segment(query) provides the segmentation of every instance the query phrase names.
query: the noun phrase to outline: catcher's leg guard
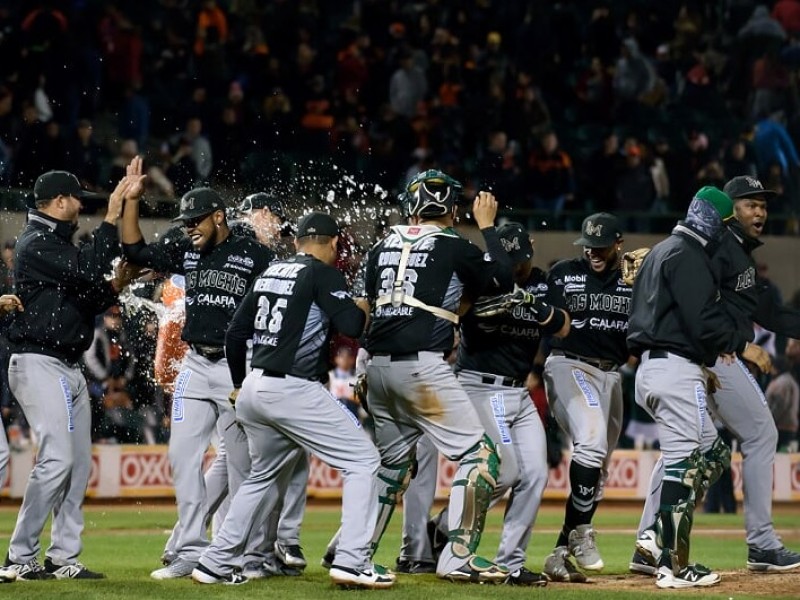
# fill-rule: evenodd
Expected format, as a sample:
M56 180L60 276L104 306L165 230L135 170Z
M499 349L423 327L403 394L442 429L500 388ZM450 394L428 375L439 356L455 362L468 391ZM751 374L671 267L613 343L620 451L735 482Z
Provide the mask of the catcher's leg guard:
M707 490L719 479L723 471L731 466L731 449L719 435L714 441L711 447L703 453L703 463L700 486L698 490L698 498L702 497Z
M664 484L666 493L677 492L670 503L662 503L659 509L659 517L656 530L663 549L660 565L670 566L675 574L688 565L691 531L697 491L702 485L702 472L704 460L699 450L695 450L687 459L671 465L665 465ZM682 492L676 489L676 485L685 488Z
M481 441L472 448L461 460L452 485L448 518L449 540L452 544L452 553L459 558L467 558L475 552L479 544L489 504L498 478L500 458L499 452L490 438L484 435Z
M375 553L396 506L398 499L408 487L412 476L412 471L416 459L412 456L408 461L395 465L389 465L381 464L378 472L379 494L379 504L378 517L371 542L371 554Z

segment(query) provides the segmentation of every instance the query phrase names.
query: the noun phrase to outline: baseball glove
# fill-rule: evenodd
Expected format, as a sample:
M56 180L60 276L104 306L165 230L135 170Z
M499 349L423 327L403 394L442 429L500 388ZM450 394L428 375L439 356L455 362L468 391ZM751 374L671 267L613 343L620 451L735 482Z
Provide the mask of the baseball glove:
M357 378L353 386L353 392L354 396L365 410L368 411L367 394L368 391L366 374L362 373Z
M632 286L634 283L640 267L644 259L651 250L647 246L623 253L621 265L622 275L623 281L628 285Z
M495 316L508 313L516 306L527 304L533 304L536 298L530 293L517 286L514 291L502 295L482 297L477 300L473 306L473 313L478 317L483 318Z

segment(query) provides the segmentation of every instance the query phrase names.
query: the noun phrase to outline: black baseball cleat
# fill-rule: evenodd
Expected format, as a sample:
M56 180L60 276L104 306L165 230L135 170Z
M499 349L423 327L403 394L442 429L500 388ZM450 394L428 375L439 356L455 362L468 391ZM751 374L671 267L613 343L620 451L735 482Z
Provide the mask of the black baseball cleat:
M197 567L194 568L191 574L191 578L195 583L204 584L242 585L248 581L247 577L235 572L225 575L218 574L212 571L203 565L198 563Z
M518 586L543 587L547 585L547 578L543 575L539 573L533 572L524 567L521 567L507 576L504 582L507 585Z
M396 561L396 566L394 570L399 573L410 574L430 574L436 572L436 563L424 561L409 560L398 558Z
M279 541L275 541L274 548L276 557L284 564L289 567L296 569L303 569L308 565L300 545L295 545L285 544Z
M101 573L92 571L80 563L75 563L67 565L58 565L52 562L51 558L46 558L44 566L46 571L58 579L105 579L105 575Z
M748 570L758 572L782 572L791 570L800 567L800 553L794 552L784 547L766 550L750 547L748 551L748 555L747 566Z
M395 582L395 577L384 569L376 565L371 569L360 570L341 566L333 565L329 572L332 582L339 587L346 588L384 589L393 586Z
M56 579L55 575L50 573L39 563L38 559L34 558L25 563L12 563L7 554L4 564L4 568L7 573L7 578L11 578L11 572L13 572L16 580L28 581Z
M333 565L335 558L335 551L331 550L327 550L320 562L321 566L325 569L330 569Z
M653 576L657 575L658 568L650 558L641 553L637 549L634 553L629 564L629 571L632 573Z

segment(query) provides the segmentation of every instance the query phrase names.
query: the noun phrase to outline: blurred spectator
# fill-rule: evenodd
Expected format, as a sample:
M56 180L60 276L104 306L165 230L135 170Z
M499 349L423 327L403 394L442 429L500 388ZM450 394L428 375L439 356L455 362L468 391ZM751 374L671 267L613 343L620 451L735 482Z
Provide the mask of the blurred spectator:
M203 121L197 116L192 116L187 119L184 131L172 138L172 143L180 155L179 161L187 152L193 163L196 177L192 184L207 183L213 167L213 161L211 145L203 132Z
M756 123L753 143L758 163L759 173L765 175L771 165L776 164L780 166L782 179L786 182L790 175L790 169L794 169L800 166L800 161L795 144L789 135L783 123L783 116L780 112L768 116L764 116Z
M396 114L409 119L415 115L419 104L425 97L428 90L428 86L425 74L422 69L414 64L413 55L410 50L406 50L399 56L399 66L390 79L389 100L392 108Z
M753 90L751 104L751 114L754 118L759 115L770 114L786 109L788 105L788 90L790 83L790 74L787 68L781 64L776 47L770 47L764 54L754 62L752 69L752 86Z
M798 441L798 420L800 413L800 387L795 379L789 371L789 364L786 356L776 356L773 361L773 377L766 389L765 396L776 425L778 433L777 451L797 451ZM798 340L789 339L789 343L794 346L798 344Z
M123 328L121 308L115 305L106 310L101 323L95 330L93 343L84 355L87 374L87 381L93 404L93 414L99 418L93 419L95 438L99 440L126 443L135 443L139 441L140 419L134 414L134 406L128 389L128 385L134 373L135 363L127 336Z
M146 148L150 132L150 108L148 99L142 94L137 85L130 85L125 88L122 99L122 104L119 111L118 124L118 132L121 138L135 140L140 148Z
M217 83L224 79L227 72L226 55L225 48L228 41L228 24L226 15L214 0L203 0L201 9L198 15L194 46L193 47L200 79L211 84Z
M94 140L92 123L86 119L81 119L78 123L77 130L67 142L64 168L77 176L83 187L89 190L95 190L102 189L104 183L103 174L104 162L106 158L105 149Z
M557 135L552 131L543 135L540 139L540 147L533 151L528 159L529 177L527 191L531 194L534 208L548 211L555 215L559 215L563 211L566 204L572 200L575 188L575 183L572 159L566 152L560 149ZM533 224L528 224L531 229Z
M616 196L615 213L634 212L643 213L651 211L655 205L656 191L650 167L644 161L644 151L641 145L635 143L628 145L625 151L625 162L618 175L615 192ZM629 232L636 232L646 230L648 220L641 216L631 217L622 226L623 230Z
M742 139L736 139L730 146L725 153L724 166L725 177L729 179L734 177L746 175L756 178L758 177L757 167L751 156L747 142Z
M750 18L738 32L737 37L741 40L745 40L755 38L770 38L778 40L782 40L786 39L787 35L780 23L775 19L770 16L769 8L765 4L760 4L754 9Z
M785 32L790 35L800 33L800 0L777 0L773 6L771 15L775 20L779 22Z
M623 111L630 103L640 101L646 94L652 90L656 82L655 70L646 57L641 54L637 41L632 38L628 38L623 41L621 48L621 56L617 62L613 79L613 89L617 100L620 104Z
M613 105L612 78L608 70L599 57L595 56L591 60L589 67L580 74L577 81L575 91L577 97L581 103L581 114L583 119L592 122L607 122L611 116Z
M513 205L518 204L521 196L520 181L520 171L517 163L516 144L509 141L505 131L493 131L488 136L488 140L476 169L475 178L477 180L479 189L492 191L502 205Z
M242 113L234 105L228 104L223 107L218 121L211 134L211 145L214 149L214 179L216 183L229 186L235 186L239 181L241 174L241 165L245 157L247 132Z
M335 367L329 371L329 377L328 386L331 393L337 400L343 404L357 417L361 419L362 417L360 404L356 398L353 391L353 387L356 381L355 368L355 356L352 349L346 345L342 345L337 348L334 358L334 363Z
M46 141L45 125L39 120L36 108L31 102L24 102L22 111L23 124L19 137L14 163L14 182L17 186L31 188L38 175L46 171L43 153Z
M614 130L608 129L602 137L602 144L591 156L585 171L585 184L593 201L593 210L603 212L613 211L616 204L617 181L623 165L624 159L620 151L618 136Z
M105 16L101 18L98 27L98 32L104 57L106 88L109 98L115 107L122 97L124 91L133 87L138 87L142 81L142 61L144 45L139 28L131 21L115 3L107 3L104 8Z

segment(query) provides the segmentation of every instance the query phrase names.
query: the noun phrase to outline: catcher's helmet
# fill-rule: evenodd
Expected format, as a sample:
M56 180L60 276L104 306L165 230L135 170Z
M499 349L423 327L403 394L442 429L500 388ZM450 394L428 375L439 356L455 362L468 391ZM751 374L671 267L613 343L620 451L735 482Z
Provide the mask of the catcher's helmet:
M438 217L449 214L457 202L461 191L463 187L461 183L439 170L431 169L416 175L406 186L406 199L408 203L407 214L411 216Z

